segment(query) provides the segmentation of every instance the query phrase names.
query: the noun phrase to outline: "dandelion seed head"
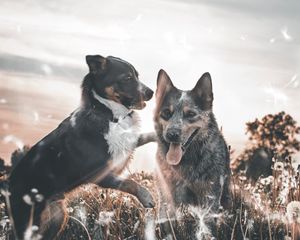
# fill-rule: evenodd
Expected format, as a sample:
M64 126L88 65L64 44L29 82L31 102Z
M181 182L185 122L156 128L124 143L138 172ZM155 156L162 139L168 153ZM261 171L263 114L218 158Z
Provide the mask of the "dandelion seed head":
M23 201L28 205L33 205L33 202L31 197L27 194L23 196Z
M260 180L260 184L262 184L264 186L270 185L271 183L271 181L269 177L265 177L267 178L261 178Z
M293 201L289 203L288 203L286 211L286 214L289 222L292 223L300 223L300 202L298 201Z
M102 226L108 225L108 224L112 222L112 219L114 215L114 211L109 212L105 211L103 212L101 212L99 213L99 217L97 221L96 222Z
M39 230L38 226L33 225L33 226L28 227L25 232L24 235L24 240L38 240L42 239L42 237L39 233L38 235L38 230Z
M35 200L38 202L42 202L44 200L44 196L42 194L38 194L35 196Z
M274 170L277 171L282 171L284 168L284 164L281 162L275 162L274 166Z

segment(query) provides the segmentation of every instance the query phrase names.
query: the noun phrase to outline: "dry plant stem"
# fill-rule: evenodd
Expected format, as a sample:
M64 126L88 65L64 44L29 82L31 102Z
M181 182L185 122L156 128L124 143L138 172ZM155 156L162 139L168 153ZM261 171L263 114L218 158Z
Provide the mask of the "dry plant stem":
M236 204L236 198L237 200L236 195L236 189L235 178L232 178L233 184L233 188L234 188L233 190L234 200Z
M260 224L260 239L263 240L262 233L262 224Z
M272 202L275 207L275 196L277 196L276 189L275 185L276 186L277 185L276 182L277 184L276 171L272 170L272 174L274 179L273 183L273 187Z
M243 238L244 240L246 236L245 235L242 224L242 211L243 205L242 207L242 202L241 200L240 209L239 217L240 223L240 227ZM242 194L242 190L240 194L241 194L241 199L243 199Z
M268 227L269 235L270 240L272 240L272 235L271 231L270 222L269 213L267 216L268 223Z
M84 224L79 220L76 218L72 216L69 216L69 217L77 222L83 227L87 234L89 240L92 240L88 231Z
M238 215L236 215L235 221L233 227L231 235L231 240L234 240L234 235L237 222L238 218Z
M294 240L298 239L297 238L295 230L295 225L297 224L293 223L292 228L292 239Z
M8 190L5 195L5 200L7 208L8 214L12 229L13 233L15 239L18 240L18 239L15 227L14 221L12 217L12 213L11 208L9 196L8 193L9 195Z
M33 202L30 212L30 216L28 226L28 228L31 228L33 224L34 212L34 210L35 206Z
M172 233L172 234L174 238L174 240L177 240L174 230L172 223L170 219L169 213L168 210L166 212L171 229Z
M84 204L85 205L91 209L92 211L96 213L98 211L96 210L91 206L87 203L85 201Z
M245 234L245 236L247 236L248 230L248 228L249 230L248 225L246 225Z

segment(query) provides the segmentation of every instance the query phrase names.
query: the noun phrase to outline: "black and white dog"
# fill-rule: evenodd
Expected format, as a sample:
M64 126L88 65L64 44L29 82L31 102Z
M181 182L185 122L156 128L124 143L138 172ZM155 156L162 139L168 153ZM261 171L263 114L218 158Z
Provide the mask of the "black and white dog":
M151 134L139 135L139 119L137 113L132 109L144 109L146 101L151 99L154 92L139 81L137 72L131 64L118 58L110 56L106 58L98 55L85 57L90 71L85 77L82 84L82 101L80 107L66 119L53 131L32 147L14 168L9 178L10 198L12 214L18 239L22 239L25 231L28 226L32 208L30 204L34 201L34 215L30 224L39 226L41 222L41 214L49 202L60 197L65 192L73 189L81 184L91 182L103 187L118 189L136 196L144 207L150 208L154 206L154 201L149 191L132 180L119 178L118 174L123 170L135 148L148 142L155 141L155 135ZM41 193L44 199L31 199ZM43 239L53 238L44 233Z

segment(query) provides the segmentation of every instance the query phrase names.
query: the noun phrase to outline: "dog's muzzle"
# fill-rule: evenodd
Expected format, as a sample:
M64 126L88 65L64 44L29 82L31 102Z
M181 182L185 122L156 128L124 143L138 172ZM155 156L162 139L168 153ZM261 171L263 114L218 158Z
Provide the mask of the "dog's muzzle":
M193 132L184 144L183 144L176 142L170 142L169 148L167 153L166 156L167 163L171 165L178 165L180 162L184 153L189 146L190 145L197 134L199 130L197 129L193 131Z

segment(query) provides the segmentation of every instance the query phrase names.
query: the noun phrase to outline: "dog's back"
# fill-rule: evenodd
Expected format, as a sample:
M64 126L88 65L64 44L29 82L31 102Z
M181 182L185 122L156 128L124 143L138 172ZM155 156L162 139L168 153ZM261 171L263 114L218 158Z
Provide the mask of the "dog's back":
M158 76L156 99L157 105L155 113L155 127L158 137L158 144L157 159L160 169L158 176L162 187L161 205L168 205L175 208L182 204L190 204L209 208L213 211L218 211L220 204L227 208L230 203L229 182L230 177L229 158L229 153L224 139L219 129L212 110L212 103L213 99L211 78L208 72L202 76L192 91L182 91L174 87L168 75L162 69Z

